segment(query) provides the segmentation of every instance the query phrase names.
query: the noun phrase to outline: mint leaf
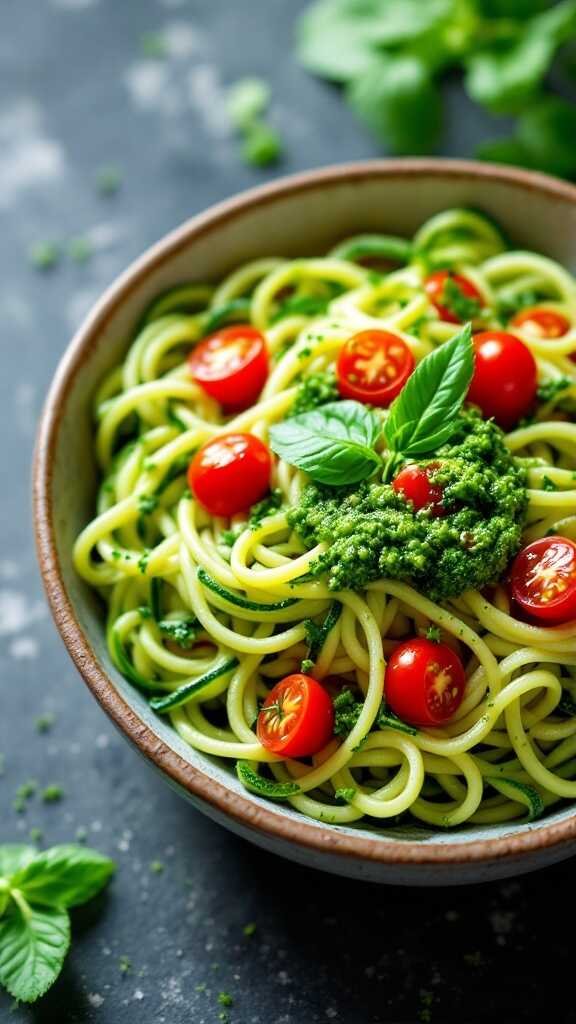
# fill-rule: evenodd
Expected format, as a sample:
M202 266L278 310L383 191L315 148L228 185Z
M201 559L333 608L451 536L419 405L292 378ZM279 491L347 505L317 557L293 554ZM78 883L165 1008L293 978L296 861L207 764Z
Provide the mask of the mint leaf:
M576 105L557 97L549 97L543 99L525 112L519 120L517 134L519 144L525 148L534 166L551 173L564 177L576 177Z
M18 870L22 868L37 855L37 851L35 847L27 845L17 844L8 844L0 846L0 878L10 879Z
M60 907L69 907L84 903L95 896L99 892L114 873L115 866L113 861L94 850L73 844L54 847L37 854L12 877L12 886L19 889L29 902L47 904Z
M332 486L356 483L370 476L381 461L374 448L381 433L381 421L378 415L358 402L346 400L326 404L313 410L298 415L273 426L270 431L270 446L274 452L290 464L301 468L315 481Z
M70 943L70 927L68 914L65 910L54 907L21 908L12 902L4 916L0 920L0 981L15 999L28 1003L33 1002L47 991L59 975Z
M322 0L310 6L298 22L297 53L302 64L310 71L335 81L346 82L365 71L370 64L374 55L374 25L380 6L379 0L367 0L363 3L356 0Z
M396 154L419 154L429 152L437 142L441 125L441 100L440 93L423 62L414 56L385 56L372 62L352 83L348 92L348 99L353 109L380 141L388 145Z
M507 43L472 52L467 62L466 88L472 99L497 114L514 114L523 109L537 93L556 50L561 43L568 40L576 30L576 0L564 1L525 22L518 31L511 35Z
M473 350L470 324L466 324L450 341L441 345L425 357L412 373L401 392L391 405L389 415L384 426L384 432L389 448L406 456L417 456L430 454L451 436L454 428L454 423L466 396L473 373Z
M516 137L505 137L500 139L487 140L479 145L476 149L476 156L481 160L508 165L530 168L534 168L534 162L528 151Z

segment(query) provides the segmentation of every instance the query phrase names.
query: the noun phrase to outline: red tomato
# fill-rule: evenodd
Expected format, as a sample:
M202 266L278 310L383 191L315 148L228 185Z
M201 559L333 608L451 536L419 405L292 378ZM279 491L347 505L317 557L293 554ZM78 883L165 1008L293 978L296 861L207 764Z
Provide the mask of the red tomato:
M527 333L536 339L542 340L559 338L566 334L570 328L570 322L564 315L548 309L535 307L518 312L511 321L511 325L524 328Z
M401 337L387 331L369 330L355 335L346 342L339 355L337 366L338 385L341 396L380 407L388 406L401 390L414 368L414 358L408 346Z
M439 467L440 463L434 462L424 467L414 464L409 465L400 471L392 483L392 487L396 493L401 494L412 503L416 511L429 506L434 515L439 516L444 515L447 511L442 507L443 490L441 486L430 482L430 477Z
M431 302L434 306L442 320L453 323L460 323L461 319L446 305L445 286L448 279L456 284L465 298L476 300L480 306L484 305L482 295L473 283L464 276L445 270L440 270L429 276L424 283L424 288Z
M248 323L224 328L201 341L188 356L188 365L191 376L206 392L226 409L231 411L244 409L253 404L262 390L268 374L268 356L264 336Z
M385 700L395 714L406 722L419 727L426 727L444 724L456 711L461 704L466 683L465 671L458 655L443 643L435 643L423 637L417 637L401 643L391 655L385 672L384 689Z
M560 536L544 537L533 542L520 551L512 564L512 594L514 599L523 610L535 618L543 620L552 625L562 624L576 618L576 544L571 540Z
M334 718L333 704L328 694L321 684L312 677L297 672L286 677L273 687L259 713L257 725L258 738L263 746L275 753L297 758L311 756L320 751L333 736Z
M188 481L191 491L203 507L211 514L216 516L229 517L248 508L263 497L269 489L272 458L268 447L255 436L248 433L230 433L219 435L199 449L192 459L188 471Z
M467 400L479 406L485 418L493 417L502 428L509 429L524 415L528 412L536 396L537 386L537 365L529 348L513 334L497 331L487 331L475 335L473 339L475 354L475 365L473 377L468 393Z

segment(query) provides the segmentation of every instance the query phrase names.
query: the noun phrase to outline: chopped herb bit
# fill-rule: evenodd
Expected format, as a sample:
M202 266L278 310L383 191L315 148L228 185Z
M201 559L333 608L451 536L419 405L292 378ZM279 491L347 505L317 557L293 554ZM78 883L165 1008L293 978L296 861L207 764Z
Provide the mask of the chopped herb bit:
M81 826L76 829L75 837L78 842L85 842L88 836L88 830L83 826Z
M158 497L155 495L150 495L142 494L138 496L138 508L141 515L148 515L155 511L158 505Z
M328 297L315 295L294 295L289 297L279 305L271 319L272 324L288 316L300 315L303 316L315 317L321 315L326 312L329 303L332 299L332 296Z
M49 784L41 793L41 799L46 803L50 803L59 802L64 797L65 793L63 787L58 784Z
M233 997L229 993L225 992L220 992L218 996L218 1001L219 1005L226 1007L231 1007L234 1003Z
M122 553L119 550L115 549L111 552L112 557L114 560L118 560L122 557Z
M351 801L355 796L357 791L355 787L341 787L336 789L335 793L335 797L337 800L341 800L347 803Z
M339 394L335 371L332 369L311 374L303 379L298 386L295 400L290 413L291 416L310 411L324 404L335 401L339 398Z
M99 194L104 197L109 197L117 193L121 186L122 182L122 174L119 168L115 165L103 165L97 172L96 177L96 187Z
M77 238L71 240L68 245L68 254L71 260L78 264L84 264L89 261L93 254L93 250L91 244L87 238Z
M426 638L431 641L435 643L439 643L441 638L441 632L439 627L435 625L430 625L426 632Z
M568 377L562 377L545 381L538 386L537 397L541 402L548 402L554 399L564 391L571 387L573 382Z
M220 539L226 546L232 547L242 532L243 532L244 526L239 524L229 529L223 530L220 535Z
M203 982L198 984L195 987L195 991L198 992L205 992L207 988L207 983Z
M137 609L142 619L150 619L152 616L152 611L149 605L141 605Z
M252 506L250 512L249 523L250 529L257 529L262 523L264 519L278 511L282 505L283 499L282 491L277 488L272 491L268 496Z
M121 955L119 958L119 970L122 975L125 975L131 972L132 966L131 961L129 957L125 955Z
M44 271L53 269L60 263L61 257L61 249L56 243L48 241L44 241L33 244L30 250L29 256L31 264L37 269Z
M542 481L542 489L546 491L557 491L559 488L554 482L548 475L544 475Z
M196 639L199 624L197 619L192 617L184 619L166 619L159 622L158 627L162 635L175 643L182 648L187 649L191 647Z
M504 291L501 295L498 302L498 314L501 319L506 321L522 310L530 307L536 305L540 299L539 294L533 290L526 290L519 293L514 293L507 295Z
M300 671L305 674L310 672L313 668L315 663L312 659L306 658L301 661Z
M243 926L243 936L250 937L254 935L257 929L257 926L255 922L250 922Z
M43 734L49 732L54 724L55 720L55 715L52 713L47 713L35 719L35 728L38 733Z
M282 153L282 144L279 134L270 126L262 122L254 122L246 135L242 150L242 156L247 164L258 167L265 167L278 161Z
M324 637L322 626L317 624L311 619L306 619L304 622L307 645L313 650L319 649L321 647Z
M140 47L143 55L151 59L162 59L166 57L167 53L167 49L165 40L162 34L157 32L147 32L142 35L140 42Z
M466 295L458 283L452 276L448 275L443 286L441 303L462 322L476 319L481 311L481 305L478 299Z
M43 831L38 827L32 827L29 832L29 837L32 842L38 843L42 840L43 836Z
M145 550L138 560L138 568L141 574L146 574L148 564L150 556L150 550Z
M164 872L165 864L159 860L155 860L150 863L150 871L155 874L160 874Z

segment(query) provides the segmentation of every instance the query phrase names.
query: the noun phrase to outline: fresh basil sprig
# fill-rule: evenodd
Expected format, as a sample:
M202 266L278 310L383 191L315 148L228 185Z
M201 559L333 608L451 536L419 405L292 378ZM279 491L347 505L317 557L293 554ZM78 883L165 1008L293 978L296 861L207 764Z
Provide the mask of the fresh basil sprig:
M73 844L57 846L41 852L30 846L12 844L0 847L0 982L16 1000L30 1003L42 996L52 985L60 973L70 942L70 922L67 908L86 902L102 889L115 870L114 862L93 850Z
M358 402L351 400L345 400L326 404L316 409L295 416L272 427L270 431L270 446L274 452L290 464L302 468L314 481L333 486L356 483L369 477L381 463L380 457L374 449L382 430L382 422L377 414Z
M430 353L420 362L391 406L389 414L384 426L384 433L389 450L405 457L419 457L431 454L452 435L455 422L466 396L472 378L474 366L470 324L466 324L450 341L441 345Z

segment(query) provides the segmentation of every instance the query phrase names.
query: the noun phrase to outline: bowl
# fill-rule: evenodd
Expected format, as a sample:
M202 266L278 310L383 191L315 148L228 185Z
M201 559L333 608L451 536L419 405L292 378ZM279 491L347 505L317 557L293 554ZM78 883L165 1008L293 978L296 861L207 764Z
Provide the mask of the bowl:
M519 247L534 248L576 269L576 187L545 176L510 168L452 160L389 160L331 167L283 179L233 198L186 222L147 251L109 288L77 332L57 371L41 419L34 465L35 530L41 571L54 618L73 661L99 703L131 743L200 811L257 845L298 862L338 874L387 883L421 885L470 883L514 875L556 862L576 852L576 805L565 805L537 823L464 828L450 834L407 828L336 827L305 818L291 808L247 793L229 766L189 748L167 722L154 714L141 694L115 670L107 652L104 633L104 610L96 594L75 575L71 555L74 539L92 514L97 474L92 452L91 402L96 382L123 356L137 321L153 297L184 280L218 279L239 263L264 255L310 255L324 252L338 240L354 233L380 231L411 235L424 220L442 209L460 205L478 207L496 219Z

